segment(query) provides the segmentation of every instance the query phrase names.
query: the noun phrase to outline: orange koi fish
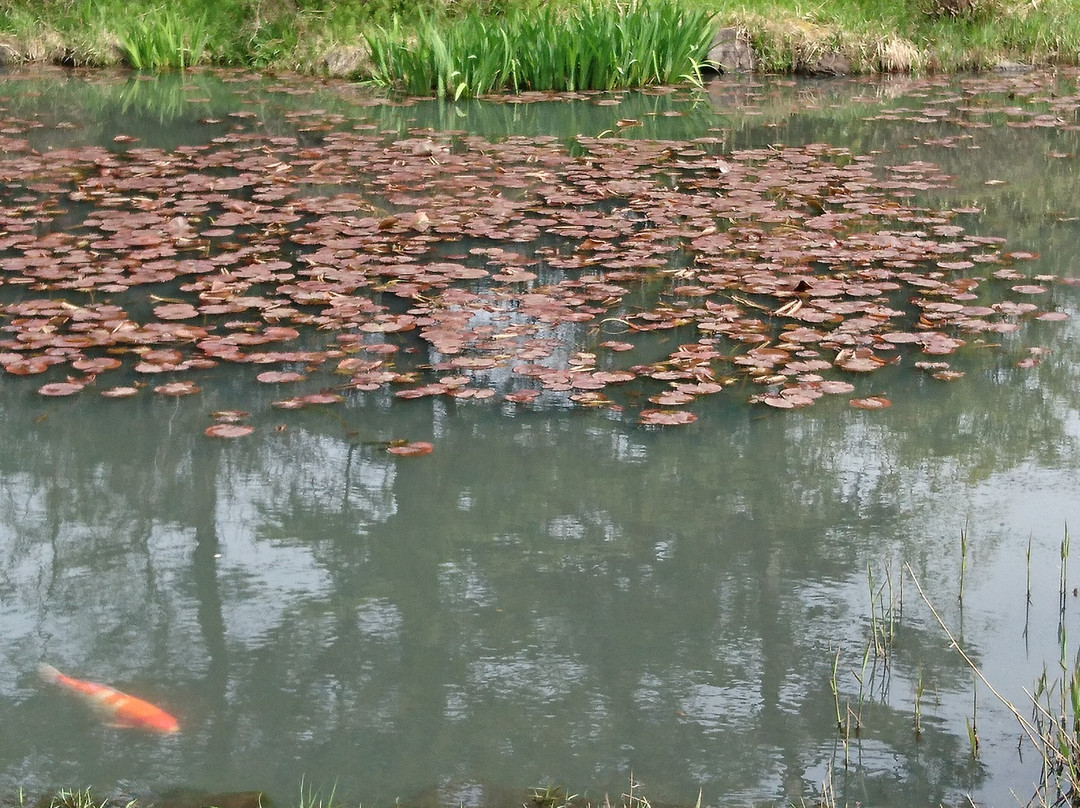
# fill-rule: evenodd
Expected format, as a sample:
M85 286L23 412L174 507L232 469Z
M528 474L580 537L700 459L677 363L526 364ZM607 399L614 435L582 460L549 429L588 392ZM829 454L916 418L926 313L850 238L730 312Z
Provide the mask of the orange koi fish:
M174 717L156 706L145 701L104 685L88 682L64 675L51 666L43 663L38 666L38 674L46 682L64 687L76 695L111 726L140 729L164 733L174 733L179 731L179 724Z

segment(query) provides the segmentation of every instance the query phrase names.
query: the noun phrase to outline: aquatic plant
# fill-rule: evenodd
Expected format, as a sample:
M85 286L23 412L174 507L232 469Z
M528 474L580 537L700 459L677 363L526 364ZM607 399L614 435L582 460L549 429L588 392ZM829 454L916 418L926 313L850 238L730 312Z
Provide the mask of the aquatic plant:
M460 402L496 399L518 407L562 403L616 411L626 407L646 427L693 423L693 403L727 390L756 406L793 410L832 395L850 395L881 369L906 364L930 385L963 377L947 360L972 341L1016 331L1029 319L1060 320L1051 289L1073 280L1021 271L1033 253L1005 248L1001 237L966 232L967 207L933 207L911 199L949 186L951 179L925 160L879 168L867 157L826 145L729 150L719 137L682 144L621 135L643 122L621 117L604 136L483 138L476 135L341 129L322 112L292 114L289 126L320 128L319 142L302 143L267 133L254 112L238 111L225 118L206 117L207 142L174 152L144 148L122 131L105 147L55 149L45 159L31 148L19 120L7 128L0 177L22 199L0 213L5 282L21 293L1 303L0 365L8 375L40 377L38 393L57 398L95 390L108 397L198 395L200 373L222 363L251 368L252 384L294 388L271 405L282 410L332 406L354 396L379 395L402 402L436 395ZM887 580L873 622L878 652L888 648L893 596ZM251 430L210 425L209 436L235 438Z
M336 782L331 788L328 794L324 798L321 789L316 788L312 788L310 784L305 785L305 778L301 776L299 791L299 801L296 808L339 808L338 803L334 802L337 788Z
M871 644L876 658L887 664L903 614L903 597L902 576L899 581L899 586L894 590L892 571L891 567L886 567L884 580L876 587L872 567L867 564L867 580L871 605L870 616Z
M1075 805L1075 794L1080 793L1080 654L1071 661L1065 657L1065 641L1061 641L1060 677L1051 677L1045 669L1032 690L1024 689L1030 700L1030 717L1004 696L988 679L947 625L926 594L910 565L907 570L923 601L945 635L970 669L973 677L972 714L965 719L971 756L977 759L981 743L977 726L977 691L979 682L1011 713L1019 725L1023 736L1035 750L1042 764L1041 776L1033 801L1052 806ZM1061 590L1062 599L1066 598L1067 586L1065 567L1068 548L1068 530L1062 543Z
M578 794L569 794L563 787L547 785L540 787L536 787L531 790L529 800L538 808L571 808L581 800Z
M434 94L454 98L480 95L499 90L549 90L558 91L603 90L687 81L700 83L700 70L714 31L711 14L671 2L651 3L635 1L625 6L594 0L568 8L545 6L516 9L498 20L476 13L450 22L437 18L423 18L418 26L405 25L398 17L387 27L378 27L365 34L375 68L370 78L376 83L418 95Z
M920 665L918 669L914 694L914 732L916 740L920 739L923 731L922 724L922 703L924 692L924 686L923 667Z
M141 806L156 806L160 808L190 808L194 805L219 806L226 808L262 808L269 803L264 792L231 792L209 795L199 795L197 800L186 794L141 800L121 798L101 798L94 795L90 787L82 789L63 789L39 799L35 804L49 808L137 808ZM530 789L516 805L533 806L537 808L653 808L650 800L644 795L641 784L631 772L628 789L615 799L605 793L602 799L592 799L576 793L568 793L564 788L550 785ZM342 803L336 798L336 783L327 794L312 786L301 776L299 798L294 808L341 808ZM29 805L24 791L20 787L16 803L19 808ZM686 808L702 808L702 793L700 789L694 804L685 803Z
M61 789L51 796L47 804L49 808L135 808L137 801L133 799L126 801L120 801L98 798L92 794L91 788L87 787L83 789ZM22 793L20 789L20 798Z
M867 691L867 668L869 660L871 644L867 644L864 650L860 671L851 671L859 686L855 707L846 699L842 707L840 697L839 670L842 648L838 645L832 664L832 673L829 684L834 703L836 718L836 727L843 747L845 768L850 765L850 746L852 739L859 736L863 727L862 711Z

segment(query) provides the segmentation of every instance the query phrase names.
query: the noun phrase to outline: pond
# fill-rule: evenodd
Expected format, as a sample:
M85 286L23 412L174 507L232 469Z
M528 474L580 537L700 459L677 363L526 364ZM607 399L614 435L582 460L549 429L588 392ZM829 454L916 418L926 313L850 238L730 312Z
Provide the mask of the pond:
M351 804L517 805L533 786L617 798L633 783L655 805L796 804L822 795L869 805L1009 804L1032 793L1041 768L1017 721L953 648L914 581L991 684L1026 717L1037 678L1071 672L1080 607L1066 536L1080 516L1079 121L1076 72L830 81L719 78L704 89L473 102L389 101L352 85L224 72L165 76L40 71L0 75L0 365L0 802L68 786L105 796L262 790L286 806L306 795ZM178 734L115 727L37 674L39 663L146 698L177 717Z

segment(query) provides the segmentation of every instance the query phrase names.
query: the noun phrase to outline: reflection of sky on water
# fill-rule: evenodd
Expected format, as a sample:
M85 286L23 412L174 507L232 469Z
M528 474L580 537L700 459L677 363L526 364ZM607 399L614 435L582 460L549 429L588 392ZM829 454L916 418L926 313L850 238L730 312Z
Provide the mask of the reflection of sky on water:
M368 532L372 523L384 522L395 514L394 484L395 472L393 463L352 460L348 445L326 437L313 437L301 455L289 456L277 470L235 476L221 481L217 522L222 548L218 569L229 614L227 621L229 638L254 647L280 626L283 616L305 602L330 599L335 584L315 546L341 540L342 533L360 536ZM304 521L303 512L312 515L326 513L340 514L328 527L318 520ZM342 469L350 470L343 482ZM300 506L301 514L291 510Z
M26 737L0 736L0 793L17 785L84 784L92 771L113 782L266 789L285 800L302 774L339 784L347 800L388 801L430 785L452 801L478 799L490 785L564 784L572 790L620 788L631 768L652 796L690 801L703 786L705 803L797 800L844 761L829 682L836 659L840 703L862 711L864 730L851 744L852 769L837 781L851 801L903 805L957 801L966 790L999 805L1032 774L1015 756L1015 726L984 691L978 695L984 758L972 766L965 748L971 678L907 583L889 669L876 660L860 669L873 611L867 578L899 587L906 561L993 679L1018 703L1044 663L1056 664L1058 546L1066 523L1077 521L1076 474L1080 465L1074 321L1034 325L999 354L977 348L955 358L968 376L948 386L904 366L880 372L895 406L886 412L855 413L841 397L796 414L749 410L741 402L756 389L748 382L699 407L700 422L688 430L643 430L615 414L438 401L399 402L384 394L355 396L341 409L284 416L261 409L258 433L237 443L208 443L200 434L211 406L233 406L238 391L208 383L202 401L42 404L16 382L4 383L0 468L0 724L27 728ZM100 727L39 687L31 671L40 659L178 703L188 725L163 746ZM778 103L767 115L786 139L833 137ZM434 439L432 455L396 461L377 443L395 437ZM1011 364L1028 343L1054 347L1038 368L1022 372ZM925 681L924 739L914 743L912 711L919 672ZM970 538L963 610L957 600L961 528ZM1044 265L1063 272L1078 256L1052 241ZM559 326L560 358L582 349L580 328ZM1026 608L1024 551L1032 536L1032 604ZM1060 286L1057 303L1075 314L1075 296ZM1042 224L1013 238L1032 249ZM1076 626L1080 600L1069 598L1065 623ZM604 110L588 107L583 119L598 122ZM1007 217L990 203L988 223Z
M241 537L227 540L228 550L223 557L220 574L229 616L227 621L229 638L247 645L255 646L267 639L267 635L280 627L282 614L294 608L297 602L327 596L331 589L331 581L317 563L308 549L283 545L271 547L268 551L258 543Z
M532 703L544 704L563 700L573 688L581 686L586 672L585 668L562 654L536 649L532 651L522 650L510 657L481 657L468 666L467 684L474 698L480 703L497 700L523 699Z
M202 458L175 464L186 471L172 483L196 514L210 506L220 557L213 562L229 659L230 767L268 754L275 768L315 764L328 728L353 747L368 733L428 734L443 771L529 781L517 769L536 756L553 772L552 751L569 747L600 778L627 765L664 784L650 760L735 795L790 790L816 776L835 718L827 683L836 646L841 645L840 698L853 705L858 696L856 672L869 631L866 562L880 585L905 559L922 572L953 623L959 528L970 518L972 543L963 628L990 670L1029 683L1031 659L1014 664L992 648L991 638L1018 628L1015 609L1001 615L993 593L1016 588L1015 525L1030 523L1043 559L1052 558L1061 523L1069 516L1068 475L1028 460L974 485L963 481L967 460L952 454L912 463L904 457L905 441L886 421L844 411L844 423L817 417L729 423L697 436L628 430L608 420L561 424L529 414L520 422L472 407L452 415L443 410L439 450L415 462L390 462L379 448L352 447L329 433L293 431L285 455L274 442L230 445L201 500L179 492L205 467ZM44 508L54 477L8 476L8 534L20 534L3 566L6 591L23 595L14 608L6 596L0 620L25 660L62 647L61 663L121 682L142 682L149 664L168 671L157 692L181 687L196 694L194 739L202 744L216 732L205 689L207 637L191 582L193 530L154 516L155 504L110 491L92 463L84 476L74 463L61 484L87 503L95 490L113 501L88 513ZM952 734L952 753L962 757L967 678L907 588L899 649L888 680L867 695L866 732L853 747L863 778L895 779L899 737L908 731L917 661L903 650L921 646L931 659L924 716L927 734ZM1008 757L1009 724L985 700L980 708L987 753ZM401 742L382 740L380 755L391 782L404 783ZM8 650L8 669L24 671L11 695L39 699L29 668ZM1055 635L1044 604L1031 643L1052 650ZM1052 564L1035 570L1044 591L1057 587ZM486 464L462 463L474 448L481 448ZM470 738L460 746L445 743L446 732ZM35 604L52 579L65 584Z

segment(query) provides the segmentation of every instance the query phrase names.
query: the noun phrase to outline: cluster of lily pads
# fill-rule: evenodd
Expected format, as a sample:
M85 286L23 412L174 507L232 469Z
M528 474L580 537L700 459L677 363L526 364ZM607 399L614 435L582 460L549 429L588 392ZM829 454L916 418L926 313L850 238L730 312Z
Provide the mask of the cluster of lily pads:
M967 233L961 221L972 209L928 209L910 200L951 182L936 166L922 161L881 167L872 158L822 144L727 151L718 137L681 142L628 138L633 119L608 136L484 138L460 132L412 131L406 138L342 120L330 125L316 112L290 115L295 135L267 133L250 112L205 121L206 142L165 150L122 135L109 145L35 151L26 135L33 122L8 121L0 148L0 366L13 375L46 374L40 394L59 397L89 390L111 397L134 396L147 387L164 396L196 393L200 371L225 363L258 366L257 381L296 389L273 403L283 409L332 404L358 392L389 391L400 400L433 396L635 409L642 424L687 424L697 417L686 406L734 385L755 404L786 409L807 406L823 395L853 393L855 378L906 361L944 381L961 375L945 359L970 341L1015 330L1024 318L1059 319L1067 315L1038 307L1054 277L1028 277L1017 267L1032 254L1005 250L1002 238ZM228 438L251 430L228 412L209 433ZM852 398L854 407L888 407L887 397Z

